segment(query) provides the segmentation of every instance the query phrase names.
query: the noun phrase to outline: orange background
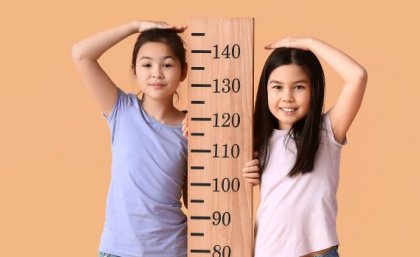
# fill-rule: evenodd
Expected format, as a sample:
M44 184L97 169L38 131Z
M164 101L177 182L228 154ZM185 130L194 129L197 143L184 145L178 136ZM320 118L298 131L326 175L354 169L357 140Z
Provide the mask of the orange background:
M420 90L417 82L420 38L414 24L420 24L418 9L414 1L403 0L391 3L387 1L279 1L262 0L249 3L242 1L80 1L44 1L4 2L0 12L1 45L0 49L1 91L0 205L0 253L5 256L96 256L103 222L111 159L108 127L98 108L90 98L71 62L70 51L72 44L96 32L136 19L164 20L173 24L186 24L189 17L255 17L255 74L256 80L268 52L263 49L264 45L286 35L310 36L320 38L345 51L365 66L369 73L369 82L363 105L348 135L349 143L343 150L341 178L338 196L339 203L338 224L341 256L415 256L418 251L420 224L420 171L415 160L419 158L420 132L419 109ZM130 37L106 53L101 62L115 82L127 91L135 91L130 72L130 56L135 37ZM330 106L338 95L342 80L325 64L327 83L326 107Z

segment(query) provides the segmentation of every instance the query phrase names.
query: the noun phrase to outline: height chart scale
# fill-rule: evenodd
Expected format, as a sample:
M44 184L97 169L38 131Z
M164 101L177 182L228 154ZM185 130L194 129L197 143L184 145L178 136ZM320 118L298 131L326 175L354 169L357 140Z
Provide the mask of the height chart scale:
M188 256L235 257L251 257L253 241L252 204L252 186L243 179L242 170L246 162L252 159L253 78L254 26L254 18L206 18L204 19L191 19L188 26L189 66L189 108L188 175Z

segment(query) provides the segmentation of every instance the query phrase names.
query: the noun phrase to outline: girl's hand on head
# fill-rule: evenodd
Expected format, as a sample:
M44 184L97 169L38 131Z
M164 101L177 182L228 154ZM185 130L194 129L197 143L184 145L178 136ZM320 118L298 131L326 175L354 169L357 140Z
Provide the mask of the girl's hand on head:
M188 139L188 114L186 114L184 120L182 122L182 128L183 136Z
M254 159L250 161L246 163L246 164L242 171L243 171L243 176L247 182L253 185L257 185L260 184L260 171L259 160L257 159ZM257 158L255 157L259 154L256 152L254 152L254 158Z
M291 48L296 48L304 50L309 50L310 48L311 41L313 40L312 38L296 37L285 37L266 46L265 45L265 49L269 50L272 49L284 47Z
M137 23L136 25L139 33L152 29L170 29L174 30L179 33L180 33L184 32L187 27L185 26L178 26L170 25L163 21L137 21Z

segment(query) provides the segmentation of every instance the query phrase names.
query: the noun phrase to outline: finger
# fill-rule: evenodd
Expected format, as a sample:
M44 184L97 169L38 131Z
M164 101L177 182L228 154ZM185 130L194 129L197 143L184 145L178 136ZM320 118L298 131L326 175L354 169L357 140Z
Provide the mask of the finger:
M260 171L260 167L258 166L249 166L251 167L246 167L242 170L244 174L245 173L251 173L258 172Z
M187 26L173 26L173 29L179 33L180 33L184 32L187 28Z
M175 26L171 25L170 25L164 21L151 21L149 22L151 26L153 26L157 28L164 29L169 29Z
M243 173L243 177L248 178L256 179L261 177L260 176L259 172L254 172L252 173Z
M165 23L166 24L161 24L159 27L159 28L164 29L174 29L174 26L170 25Z
M274 49L282 47L291 47L290 43L293 42L293 38L291 37L283 37L285 38L281 38L281 39L271 43L268 45L264 47L267 49Z
M250 166L246 166L241 170L244 172L259 172L260 170L260 166L258 165L254 165Z
M256 171L260 169L260 167L257 163L256 165L248 165L243 168L244 171Z
M260 172L260 167L256 166L252 166L254 167L244 168L242 171L243 174L248 174L255 173L259 174Z
M259 185L260 183L260 179L246 179L246 183L247 182L253 185Z
M183 136L188 139L188 130L187 128L184 132L183 130Z
M254 179L249 182L252 183L254 185L259 185L260 183L260 179Z
M259 165L259 160L258 159L254 159L252 160L248 162L247 162L245 166L247 167L251 166L255 166Z
M250 176L254 177L256 176L260 176L260 170L258 166L254 166L254 167L248 169L250 170L243 171L243 176Z
M276 46L276 42L273 42L269 44L264 47L264 48L268 50L272 49L277 48Z
M171 29L179 33L181 33L186 30L187 27L186 26L182 26L170 25L166 23L163 23L161 24L162 28L169 29Z
M282 47L289 47L283 43L277 42L266 46L265 47L266 50L270 50Z

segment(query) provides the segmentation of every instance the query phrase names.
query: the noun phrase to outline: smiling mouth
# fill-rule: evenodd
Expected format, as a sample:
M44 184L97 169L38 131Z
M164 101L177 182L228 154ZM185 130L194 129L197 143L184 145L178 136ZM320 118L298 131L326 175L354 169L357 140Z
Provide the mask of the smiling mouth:
M149 84L149 86L156 87L162 87L165 85L163 84Z
M291 113L297 110L297 108L280 108L281 110L287 113Z

